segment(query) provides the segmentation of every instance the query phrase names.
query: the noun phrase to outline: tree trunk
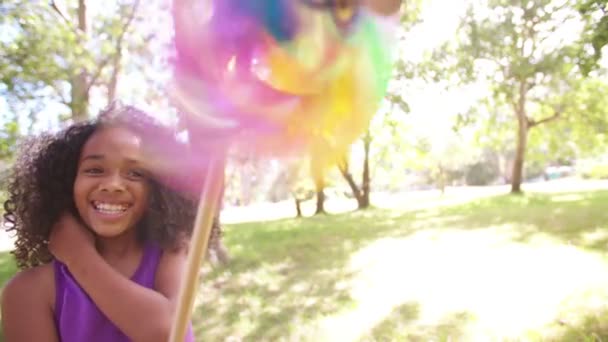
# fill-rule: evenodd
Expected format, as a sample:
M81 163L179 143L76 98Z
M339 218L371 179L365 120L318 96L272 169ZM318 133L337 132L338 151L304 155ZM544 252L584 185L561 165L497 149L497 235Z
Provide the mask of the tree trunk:
M228 263L230 259L227 249L223 244L222 239L223 234L220 222L219 213L214 218L211 231L209 240L208 257L212 265L216 265L220 264L224 265Z
M294 201L296 209L296 216L297 218L301 218L303 215L302 216L301 203L302 201L298 198L294 196Z
M525 156L527 144L528 126L525 120L521 120L518 125L517 146L514 160L513 165L511 181L511 193L522 193L521 186L523 179L523 172L524 168Z
M359 209L364 209L370 207L371 175L370 177L369 159L370 149L372 138L368 129L364 141L364 159L362 179L362 187L361 200L359 203Z
M517 194L522 192L521 187L523 179L523 175L525 156L527 144L527 137L529 129L529 120L528 120L525 108L526 95L527 91L525 83L522 80L519 87L519 98L515 108L515 114L517 118L518 124L517 144L513 166L511 181L511 193Z
M320 189L316 191L316 208L315 215L322 214L326 214L324 206L325 200L325 196L323 188Z
M441 193L442 196L445 195L446 182L446 178L445 171L442 165L440 164L438 167L438 183Z
M313 165L312 170L312 175L315 186L316 194L316 206L315 215L321 214L325 214L325 206L324 208L325 200L325 195L324 191L325 185L325 175L324 173L325 169L321 167L317 164L318 165Z
M214 265L220 264L224 265L228 263L230 259L229 254L227 248L223 244L222 238L223 234L220 219L220 214L222 209L225 189L225 184L222 188L222 192L220 196L216 214L213 221L212 229L210 233L209 245L208 250L208 255L210 262ZM225 171L222 175L221 182L225 183Z
M115 101L116 97L119 78L120 73L122 66L123 42L131 24L135 16L139 6L139 0L137 0L133 5L127 19L122 28L122 31L119 36L117 42L115 55L114 53L112 63L113 67L110 82L108 86L108 105Z
M113 66L111 78L110 82L108 86L108 105L115 101L116 97L118 83L118 79L121 68L122 48L120 42L118 48L117 46L117 51L113 59Z
M358 204L358 208L361 208L363 199L362 193L355 181L352 175L349 171L349 168L347 163L344 163L338 166L339 169L344 178L347 182Z
M88 80L88 76L86 70L80 70L82 71L77 71L70 81L71 85L71 91L70 108L73 121L82 121L88 118L89 91ZM78 29L84 38L87 32L87 17L86 0L78 0Z

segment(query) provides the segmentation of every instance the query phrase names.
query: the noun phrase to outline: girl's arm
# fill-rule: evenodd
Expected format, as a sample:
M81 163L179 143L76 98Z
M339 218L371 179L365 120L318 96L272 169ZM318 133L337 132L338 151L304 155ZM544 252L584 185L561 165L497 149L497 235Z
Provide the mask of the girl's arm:
M31 341L52 342L59 342L53 317L53 309L54 287L53 270L50 264L23 271L16 275L5 287L2 292L1 309L3 334L7 342Z
M181 272L187 255L185 250L163 253L157 272L156 291L142 286L132 281L114 269L99 255L94 246L92 236L74 218L64 218L53 229L49 245L51 252L60 260L65 263L72 274L79 284L95 303L100 310L126 335L135 342L167 341L169 337L181 279Z
M101 311L122 331L134 341L148 342L157 341L167 342L169 337L178 294L181 275L181 270L186 258L185 252L168 252L164 253L159 266L157 277L156 291L142 286L130 280L110 266L97 252L82 255L68 267L77 281L93 300Z

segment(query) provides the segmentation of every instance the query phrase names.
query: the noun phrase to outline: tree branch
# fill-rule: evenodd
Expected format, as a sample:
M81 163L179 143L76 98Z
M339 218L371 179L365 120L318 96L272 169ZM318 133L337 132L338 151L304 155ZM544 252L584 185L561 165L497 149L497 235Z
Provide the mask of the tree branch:
M72 23L57 5L56 1L55 0L51 0L50 5L55 11L65 22L67 24L71 27L73 28Z
M91 87L96 83L106 65L108 64L113 57L113 55L109 55L111 56L107 56L104 60L102 60L98 68L95 73L90 79L88 83L86 88L87 92L90 91Z
M66 98L63 93L61 89L61 84L57 84L58 81L54 82L51 82L49 85L55 92L59 98L61 103L69 107L70 106L70 102Z
M555 110L553 115L537 120L528 119L528 127L530 128L543 124L553 121L561 117L561 115L563 111L561 107Z
M50 5L52 9L56 12L69 28L76 36L79 41L82 37L82 34L80 33L78 29L70 20L62 10L60 9L55 0L51 0Z
M345 156L341 156L337 162L337 166L341 173L343 174L348 172L349 168L348 158Z
M513 112L517 118L518 108L518 101L516 99L512 99L509 104L512 106Z
M122 53L122 45L124 37L130 26L134 18L140 2L139 0L135 0L131 11L126 21L123 25L123 27L118 37L116 45L116 50L114 54L108 56L101 62L99 67L95 73L91 78L87 87L88 92L95 83L96 83L102 72L109 62L118 56Z

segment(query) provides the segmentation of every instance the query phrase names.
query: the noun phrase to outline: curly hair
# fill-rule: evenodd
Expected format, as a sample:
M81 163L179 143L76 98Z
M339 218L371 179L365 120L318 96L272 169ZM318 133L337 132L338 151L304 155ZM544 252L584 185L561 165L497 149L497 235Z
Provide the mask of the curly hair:
M7 185L8 197L4 204L4 226L7 232L16 234L15 248L12 252L20 269L33 267L50 262L53 258L48 249L48 239L52 227L62 213L69 211L77 215L73 194L73 186L76 176L78 163L83 146L99 128L114 125L124 126L141 136L144 146L148 138L163 139L163 143L169 143L171 138L175 138L172 132L141 111L133 107L113 104L102 112L97 119L75 124L56 134L44 134L27 139L21 143L20 151L9 176ZM150 179L150 195L148 207L137 227L137 236L142 241L150 241L158 244L164 248L179 248L191 234L196 208L196 202L155 179Z

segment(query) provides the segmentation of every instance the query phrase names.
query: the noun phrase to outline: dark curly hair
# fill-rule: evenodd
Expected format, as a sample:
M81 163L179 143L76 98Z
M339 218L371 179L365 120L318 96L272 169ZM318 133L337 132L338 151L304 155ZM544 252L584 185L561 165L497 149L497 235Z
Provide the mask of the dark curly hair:
M142 137L144 146L149 138L166 143L175 142L175 136L170 129L160 124L150 116L133 107L114 104L100 113L97 119L75 124L56 134L44 134L24 140L7 182L8 198L4 204L4 226L7 232L16 234L15 248L12 252L20 269L28 268L50 262L53 258L48 249L48 240L51 228L61 214L67 211L77 214L73 196L73 186L75 179L81 150L86 142L99 128L114 125L124 126ZM151 241L165 248L179 248L191 234L196 208L196 201L154 179L150 179L150 195L148 207L137 229L139 238L143 241Z

